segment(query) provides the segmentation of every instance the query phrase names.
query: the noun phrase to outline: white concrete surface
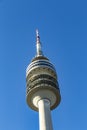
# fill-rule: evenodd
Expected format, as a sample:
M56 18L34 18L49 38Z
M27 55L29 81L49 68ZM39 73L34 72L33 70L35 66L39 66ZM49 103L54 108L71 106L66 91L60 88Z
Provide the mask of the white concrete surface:
M38 108L38 101L40 101L42 99L48 99L50 102L50 106L53 106L55 103L57 99L56 94L53 92L55 91L49 90L49 88L47 89L43 89L39 90L33 94L32 93L32 98L31 102L33 106Z
M50 101L47 99L42 99L38 101L39 117L39 124L40 130L53 130L51 116L50 105Z

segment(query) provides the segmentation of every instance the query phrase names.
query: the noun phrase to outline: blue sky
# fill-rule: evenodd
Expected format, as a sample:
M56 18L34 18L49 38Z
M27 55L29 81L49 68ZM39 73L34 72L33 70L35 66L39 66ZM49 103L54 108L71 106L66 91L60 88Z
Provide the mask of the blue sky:
M38 117L38 113L32 110L27 106L26 101L26 68L36 53L35 42L35 31L37 27L39 29L44 55L46 55L55 66L56 70L57 70L62 100L60 104L56 109L52 111L52 117L54 130L87 130L87 2L83 0L72 0L74 1L66 0L60 0L62 1L54 0L0 0L0 61L0 120L0 130L38 130L39 128Z

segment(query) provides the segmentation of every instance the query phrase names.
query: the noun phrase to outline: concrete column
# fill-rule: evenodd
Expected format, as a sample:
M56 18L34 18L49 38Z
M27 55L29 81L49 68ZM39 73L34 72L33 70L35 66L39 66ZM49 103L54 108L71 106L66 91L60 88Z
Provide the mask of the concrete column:
M39 124L40 130L53 130L51 116L50 105L50 101L47 99L42 99L39 101L38 102L39 116Z

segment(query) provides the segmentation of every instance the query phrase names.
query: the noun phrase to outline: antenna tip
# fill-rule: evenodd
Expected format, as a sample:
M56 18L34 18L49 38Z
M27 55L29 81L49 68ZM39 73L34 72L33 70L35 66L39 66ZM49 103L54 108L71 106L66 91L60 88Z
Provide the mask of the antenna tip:
M36 36L39 36L39 32L37 28L36 31Z

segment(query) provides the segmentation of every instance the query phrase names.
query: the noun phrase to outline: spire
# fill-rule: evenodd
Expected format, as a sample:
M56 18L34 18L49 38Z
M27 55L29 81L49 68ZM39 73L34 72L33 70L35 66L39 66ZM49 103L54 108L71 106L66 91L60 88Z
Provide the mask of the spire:
M39 33L37 28L36 33L36 46L37 56L40 56L44 54L42 54L41 45Z

